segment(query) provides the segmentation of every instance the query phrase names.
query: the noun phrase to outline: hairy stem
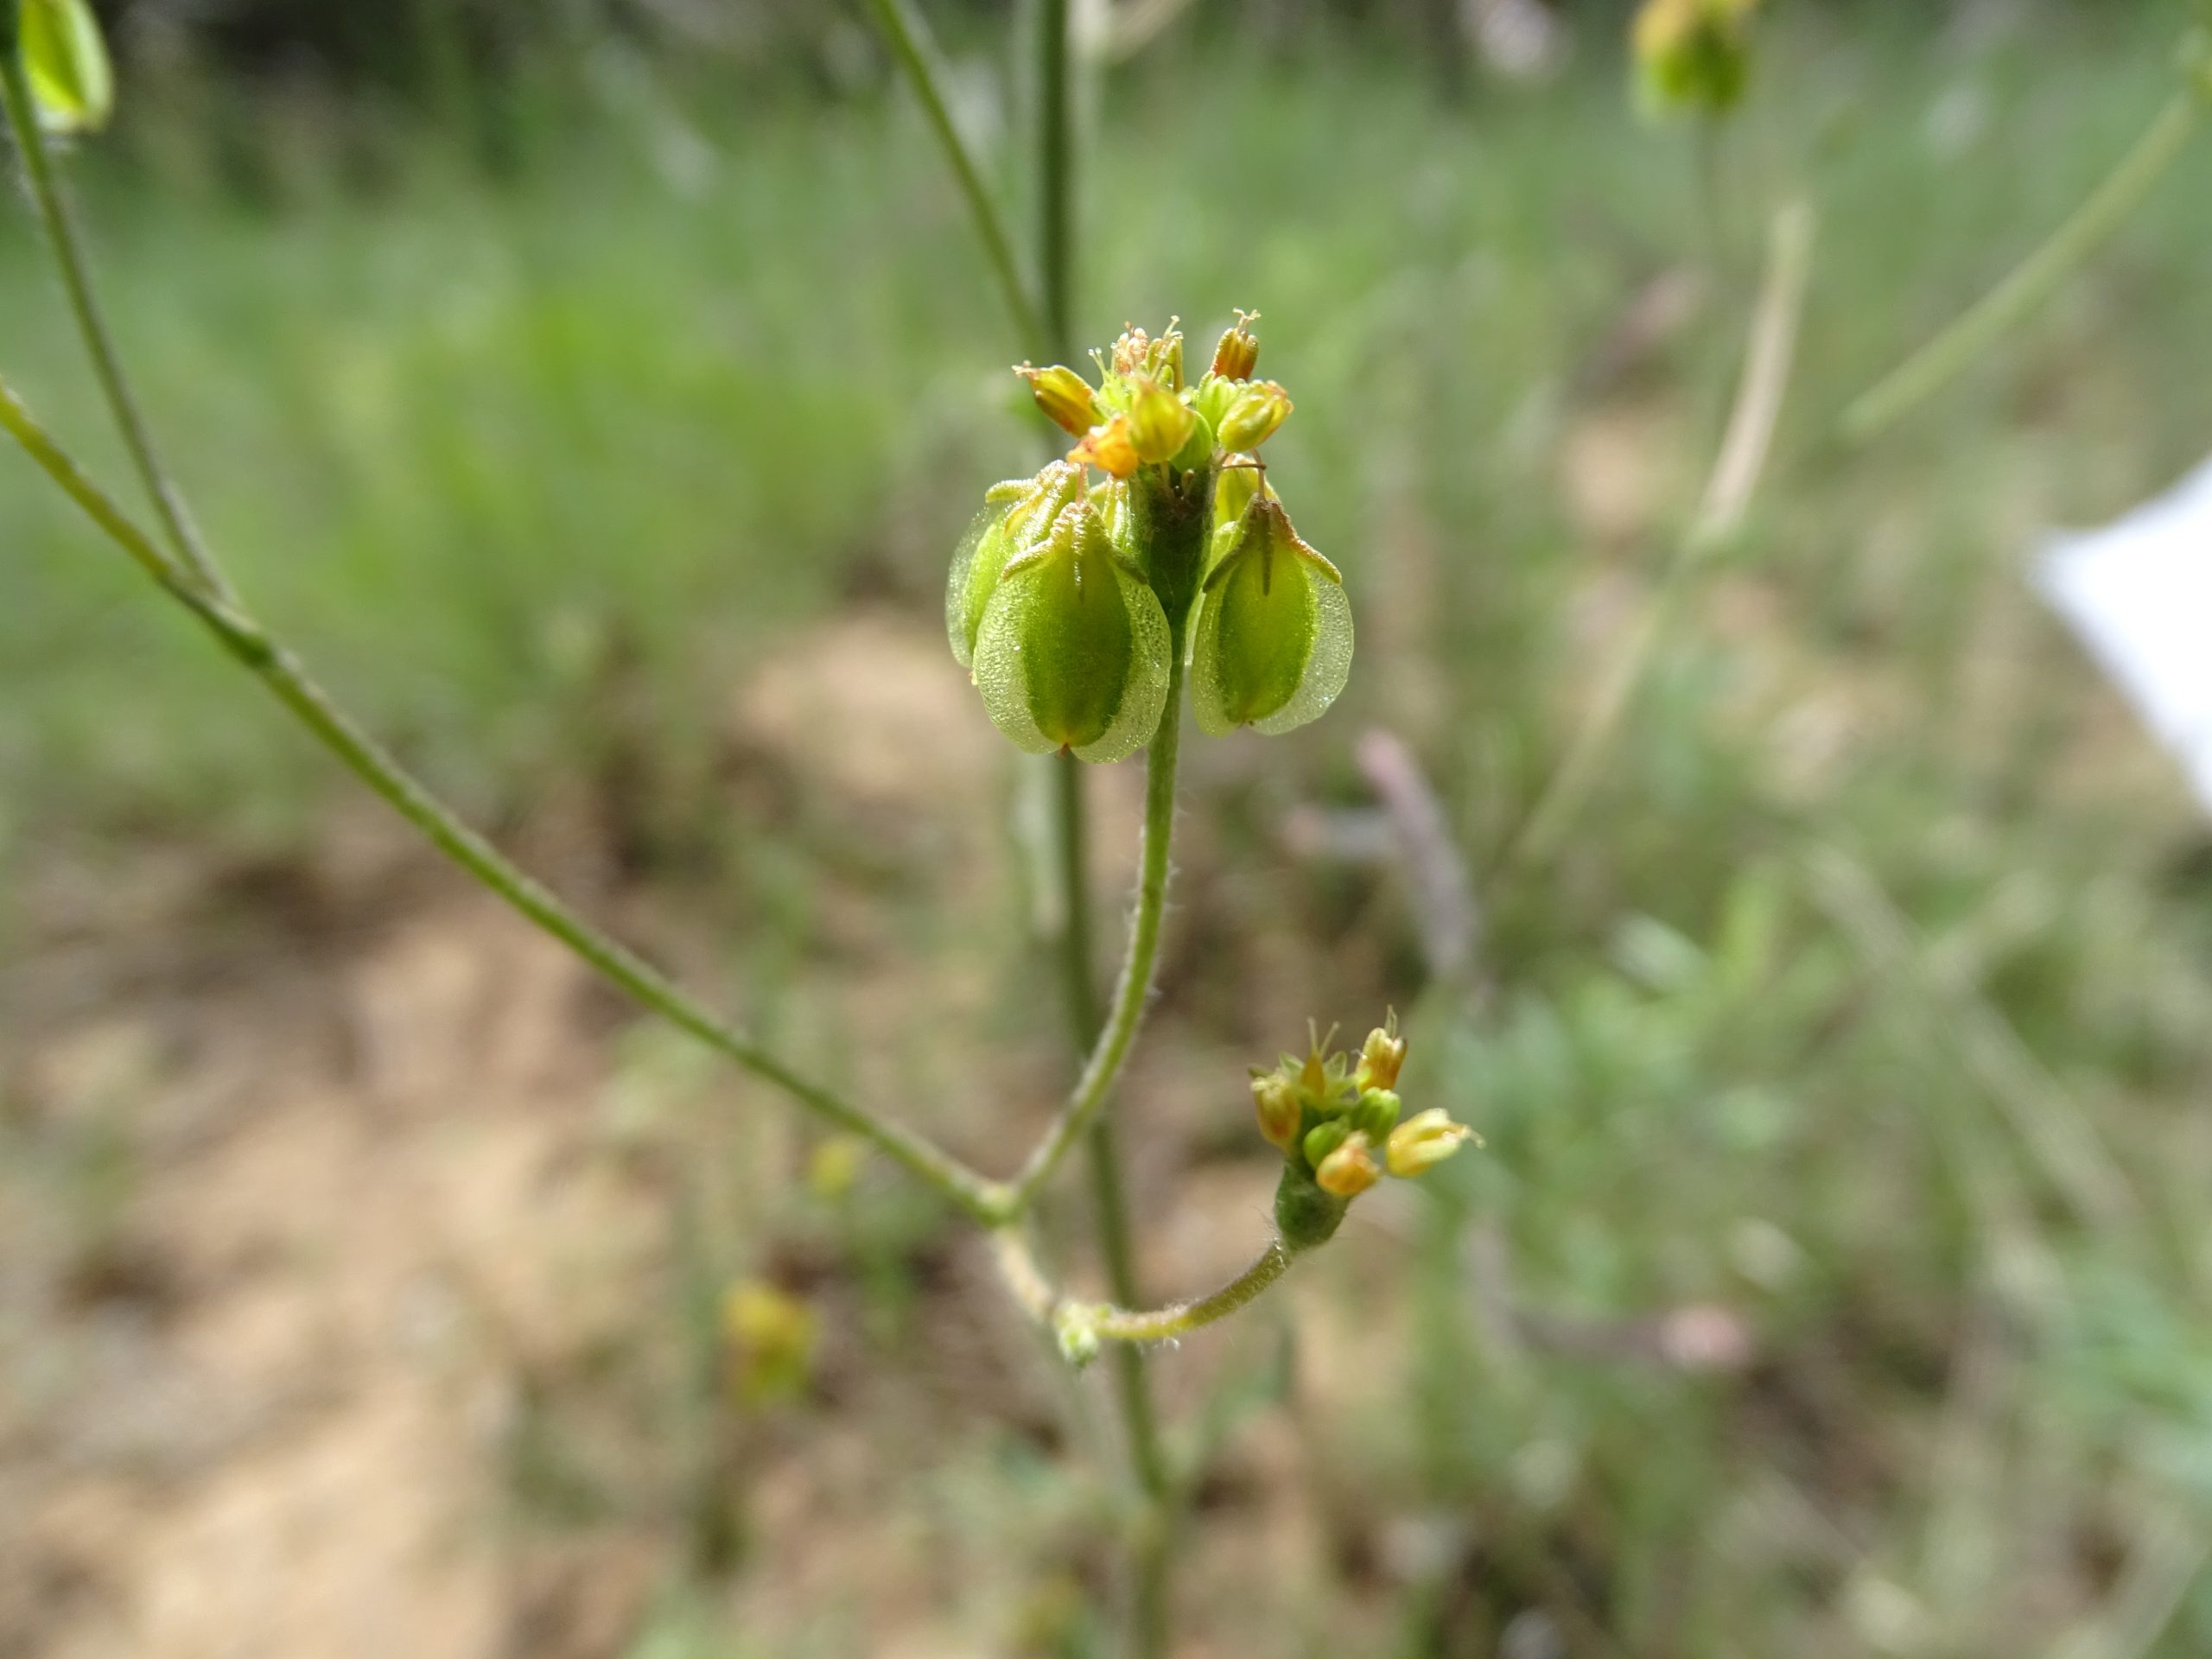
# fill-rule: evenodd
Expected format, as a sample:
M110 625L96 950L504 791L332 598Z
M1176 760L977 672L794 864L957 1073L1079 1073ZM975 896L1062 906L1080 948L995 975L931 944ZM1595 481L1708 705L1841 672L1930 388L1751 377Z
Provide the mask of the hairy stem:
M66 203L37 118L19 50L0 51L0 95L31 197L54 255L69 308L131 460L172 547L195 579L212 594L227 600L232 591L194 526L181 493L163 467L98 302L83 245ZM15 0L0 0L12 13Z
M1151 1309L1133 1309L1116 1305L1085 1303L1061 1295L1045 1277L1017 1225L998 1229L994 1236L1001 1273L1017 1302L1036 1320L1060 1332L1072 1327L1109 1342L1141 1344L1171 1340L1224 1319L1251 1303L1284 1276L1294 1255L1281 1239L1272 1240L1249 1266L1220 1287L1204 1296Z
M868 5L904 75L920 104L967 203L978 238L1002 290L1002 296L1027 350L1033 356L1049 356L1050 346L1042 311L1022 273L1006 219L985 181L980 160L950 114L950 76L927 24L910 0L868 0Z
M2208 101L2212 101L2212 79L2205 87L2186 89L2171 99L2107 178L2056 232L1981 300L1847 408L1840 423L1845 439L1861 443L1878 435L1929 400L2050 297L2120 227L2175 162L2202 120Z
M1151 992L1168 881L1184 682L1182 629L1173 629L1166 710L1147 752L1147 786L1139 882L1127 954L1105 1026L1070 1097L1007 1190L1013 1213L1024 1211L1102 1110L1135 1039Z
M4 382L0 384L0 423L51 479L153 579L195 614L226 652L254 675L336 757L467 874L632 997L710 1046L827 1121L868 1141L976 1219L994 1224L1008 1214L1004 1190L912 1132L804 1078L741 1030L716 1016L639 957L588 922L466 825L338 707L285 649L235 604L207 590L103 493L39 424Z

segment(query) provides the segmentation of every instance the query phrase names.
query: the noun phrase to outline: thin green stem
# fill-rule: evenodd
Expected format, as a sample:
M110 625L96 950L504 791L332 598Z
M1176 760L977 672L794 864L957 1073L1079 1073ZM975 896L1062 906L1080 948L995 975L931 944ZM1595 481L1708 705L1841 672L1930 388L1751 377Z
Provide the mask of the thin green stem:
M1728 423L1697 514L1677 544L1626 649L1618 653L1536 804L1495 861L1493 879L1540 867L1554 854L1588 801L1625 719L1681 613L1685 601L1710 555L1739 530L1769 457L1790 378L1810 270L1814 224L1810 210L1795 204L1777 213L1770 231L1765 270Z
M1294 1255L1281 1239L1272 1240L1248 1268L1215 1291L1194 1300L1141 1310L1109 1304L1084 1303L1060 1295L1042 1274L1017 1224L997 1229L994 1235L1001 1274L1017 1302L1034 1319L1059 1333L1063 1340L1086 1333L1103 1341L1141 1344L1172 1340L1230 1317L1258 1298L1284 1275Z
M174 550L199 582L213 594L228 599L232 591L194 526L181 495L164 469L108 328L92 281L89 261L62 194L36 114L20 51L0 51L0 96L35 207L52 250L73 317L130 458ZM12 10L14 0L0 0Z
M1182 632L1179 626L1173 638L1166 709L1149 747L1139 881L1127 953L1104 1028L1064 1108L1008 1187L1007 1198L1014 1214L1024 1211L1102 1110L1134 1041L1150 995L1168 884L1184 681Z
M2122 225L2180 156L2201 123L2212 88L2190 88L2171 98L2107 178L2055 232L1981 300L1847 408L1841 420L1842 436L1851 442L1866 442L1929 400L2050 297Z
M1005 1191L918 1135L806 1079L739 1028L712 1014L640 957L594 927L473 831L333 702L284 648L232 601L209 592L115 504L57 444L4 383L0 381L0 423L41 468L145 572L200 619L226 652L250 671L337 758L467 874L621 989L837 1127L864 1138L975 1218L995 1225L1009 1213Z
M952 118L949 91L950 76L925 21L909 0L868 0L868 4L927 118L969 207L979 238L1002 289L1003 297L1026 349L1033 356L1050 356L1051 348L1040 308L1025 282L1004 215L985 181L979 158Z

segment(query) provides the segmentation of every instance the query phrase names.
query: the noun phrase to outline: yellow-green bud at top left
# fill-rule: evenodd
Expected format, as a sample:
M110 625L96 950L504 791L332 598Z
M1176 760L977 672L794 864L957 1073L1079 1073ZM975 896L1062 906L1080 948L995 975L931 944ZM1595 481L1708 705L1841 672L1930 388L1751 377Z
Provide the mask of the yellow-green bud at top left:
M1160 601L1109 532L1105 518L1086 497L1059 511L1046 534L1028 543L1002 569L977 634L971 667L989 718L1018 747L1036 753L1065 750L1089 762L1119 760L1151 740L1165 709L1171 648L1168 626Z
M1040 370L1024 363L1014 370L1028 382L1037 407L1058 425L1072 435L1081 437L1101 418L1091 386L1075 371L1061 365Z
M18 48L40 124L54 132L94 131L105 127L113 112L114 85L111 64L98 21L86 0L20 0ZM16 0L0 0L0 8L14 4Z
M1194 713L1203 731L1217 735L1249 724L1270 735L1293 729L1325 713L1348 680L1353 646L1351 610L1336 568L1297 536L1279 499L1264 493L1252 499L1230 543L1205 579L1191 661Z

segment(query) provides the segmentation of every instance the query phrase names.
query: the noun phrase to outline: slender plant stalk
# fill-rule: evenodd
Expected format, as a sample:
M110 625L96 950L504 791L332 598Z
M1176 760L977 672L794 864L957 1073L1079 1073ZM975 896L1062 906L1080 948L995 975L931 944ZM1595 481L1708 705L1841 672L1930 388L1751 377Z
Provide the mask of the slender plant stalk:
M949 74L926 22L909 0L868 0L868 5L929 121L969 207L976 231L999 283L1024 347L1033 357L1050 355L1051 346L1041 309L1023 275L1006 219L985 181L981 162L952 118Z
M1843 437L1861 443L1882 433L1930 398L2047 301L2122 225L2177 161L2202 122L2212 93L2212 77L2204 86L2187 89L2171 98L2105 180L2056 232L1981 300L1847 408L1840 422Z
M1172 639L1166 710L1147 751L1147 785L1138 890L1126 957L1105 1025L1073 1090L1018 1175L1008 1185L1007 1200L1014 1214L1024 1211L1102 1111L1143 1019L1155 969L1169 871L1185 675L1182 631L1176 627Z
M1281 1239L1272 1240L1249 1266L1217 1290L1193 1300L1148 1309L1085 1303L1062 1295L1042 1274L1018 1224L996 1230L994 1237L1001 1273L1015 1300L1035 1319L1056 1329L1076 1325L1104 1341L1135 1345L1171 1340L1230 1316L1258 1298L1284 1275L1294 1257Z
M60 276L67 303L131 460L172 547L197 580L215 596L229 598L232 591L194 524L181 493L162 464L100 308L85 256L38 122L20 52L11 49L0 52L0 95L35 208L42 224ZM0 0L12 10L16 0Z
M1767 460L1788 385L1810 267L1813 226L1810 210L1800 205L1783 209L1774 219L1761 293L1753 314L1745 365L1721 445L1697 515L1668 563L1665 574L1626 649L1617 657L1535 806L1497 861L1493 874L1500 876L1540 866L1555 851L1588 799L1628 713L1680 613L1694 578L1710 554L1738 530Z
M65 453L4 383L0 383L0 423L51 479L152 578L200 619L226 652L254 675L336 757L467 873L627 994L842 1129L864 1138L979 1221L996 1225L1010 1214L1006 1191L912 1132L805 1078L741 1030L713 1014L639 957L588 922L467 826L339 708L283 647L233 602L215 595L138 526Z

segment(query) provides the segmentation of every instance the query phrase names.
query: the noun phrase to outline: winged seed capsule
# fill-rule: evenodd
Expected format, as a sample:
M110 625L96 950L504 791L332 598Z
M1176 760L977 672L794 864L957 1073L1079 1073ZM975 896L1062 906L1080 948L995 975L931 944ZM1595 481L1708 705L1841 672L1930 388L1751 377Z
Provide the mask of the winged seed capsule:
M1020 748L1039 753L1066 749L1088 762L1122 760L1151 739L1165 707L1171 646L1168 626L1159 600L1110 537L1103 518L1085 498L1067 506L1005 565L985 610L974 649L974 677L993 723Z
M1224 551L1205 581L1192 658L1193 706L1200 728L1214 735L1249 724L1270 735L1294 729L1325 713L1347 683L1353 645L1352 613L1335 566L1298 537L1279 500L1265 492L1254 497Z
M1083 494L1084 475L1080 467L1065 461L1050 464L1032 479L1010 480L994 486L956 549L949 571L946 600L948 636L956 661L972 669L975 645L988 604L1005 569L1031 539L1046 532L1057 512Z

